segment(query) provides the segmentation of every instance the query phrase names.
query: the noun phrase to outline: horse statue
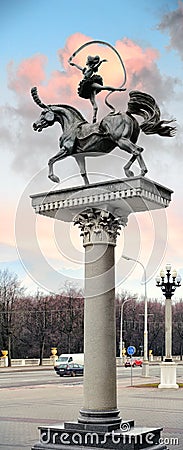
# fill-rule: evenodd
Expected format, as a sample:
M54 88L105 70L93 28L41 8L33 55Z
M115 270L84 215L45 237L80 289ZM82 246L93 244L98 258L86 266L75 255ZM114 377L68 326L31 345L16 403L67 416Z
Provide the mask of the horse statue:
M43 109L38 120L32 124L34 131L40 132L45 128L52 126L56 121L60 124L63 132L59 140L59 152L48 160L49 171L48 177L54 182L60 182L59 178L54 174L53 167L54 163L72 155L78 164L85 185L89 184L85 163L85 157L92 156L100 156L111 152L116 146L132 155L130 159L124 167L124 172L127 177L133 177L134 173L130 169L131 165L137 160L141 170L141 176L145 176L148 170L142 157L143 148L137 145L137 141L141 130L146 134L157 134L170 137L174 136L176 128L168 124L175 120L160 120L160 110L154 98L148 94L138 91L131 91L129 94L130 99L128 103L128 108L126 112L111 112L102 119L100 123L88 123L79 111L71 106L62 104L50 105L45 105L38 96L37 87L31 88L31 94L34 101L39 107ZM141 116L144 120L140 125L133 114Z

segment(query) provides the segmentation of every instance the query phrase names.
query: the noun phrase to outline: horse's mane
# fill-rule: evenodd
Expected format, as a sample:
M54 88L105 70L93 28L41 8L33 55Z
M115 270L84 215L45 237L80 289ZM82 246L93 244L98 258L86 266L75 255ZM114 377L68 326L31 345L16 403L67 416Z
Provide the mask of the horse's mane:
M74 113L75 116L77 116L77 118L83 122L88 123L81 113L75 108L69 105L63 104L49 104L51 105L47 105L52 109L53 108L62 108L68 110L72 113Z

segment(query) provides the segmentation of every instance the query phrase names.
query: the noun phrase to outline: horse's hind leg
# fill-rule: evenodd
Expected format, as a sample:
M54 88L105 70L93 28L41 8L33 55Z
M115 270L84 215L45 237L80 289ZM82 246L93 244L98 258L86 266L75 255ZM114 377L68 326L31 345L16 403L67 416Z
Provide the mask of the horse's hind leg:
M145 175L148 171L144 161L141 155L141 154L137 155L133 155L126 165L124 166L124 170L127 177L133 177L134 175L133 171L129 170L134 161L137 159L138 162L141 169L141 176L145 176Z
M141 176L145 176L148 171L148 170L143 159L141 154L140 153L137 157L137 160L141 169Z
M134 174L131 170L129 170L134 161L137 159L138 162L141 170L141 176L144 176L147 172L147 168L141 155L143 148L131 142L129 139L123 137L116 141L117 144L122 150L127 151L127 152L132 154L132 157L124 167L124 170L127 177L131 177L135 175Z
M129 170L134 161L138 158L137 157L136 155L133 155L128 162L124 167L124 171L126 176L128 177L132 177L134 176L134 172L130 170Z

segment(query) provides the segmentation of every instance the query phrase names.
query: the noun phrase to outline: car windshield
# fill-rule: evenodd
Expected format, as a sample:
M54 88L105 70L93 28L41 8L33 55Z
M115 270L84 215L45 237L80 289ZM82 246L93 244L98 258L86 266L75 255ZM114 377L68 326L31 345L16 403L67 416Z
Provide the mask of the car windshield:
M67 364L61 364L60 363L59 368L61 368L65 369L67 366Z
M68 361L68 357L59 357L57 361L58 362L67 362Z

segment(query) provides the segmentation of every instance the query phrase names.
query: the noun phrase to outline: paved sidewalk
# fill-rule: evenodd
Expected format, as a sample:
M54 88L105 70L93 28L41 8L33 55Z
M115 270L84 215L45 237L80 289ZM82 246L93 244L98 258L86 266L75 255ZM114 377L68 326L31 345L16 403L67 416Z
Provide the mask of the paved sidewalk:
M7 388L0 390L0 450L30 450L32 445L38 441L38 429L39 425L46 425L68 421L76 421L79 414L79 411L83 403L83 388L82 384L72 385L59 383L59 384L43 385L39 387L35 386L27 387ZM137 426L158 427L164 427L163 437L169 445L169 450L183 450L183 389L171 389L143 388L137 387L143 382L147 383L158 381L156 377L145 379L141 377L135 377L135 381L136 387L131 387L129 377L124 379L119 379L118 384L118 406L121 412L122 419L134 419Z

